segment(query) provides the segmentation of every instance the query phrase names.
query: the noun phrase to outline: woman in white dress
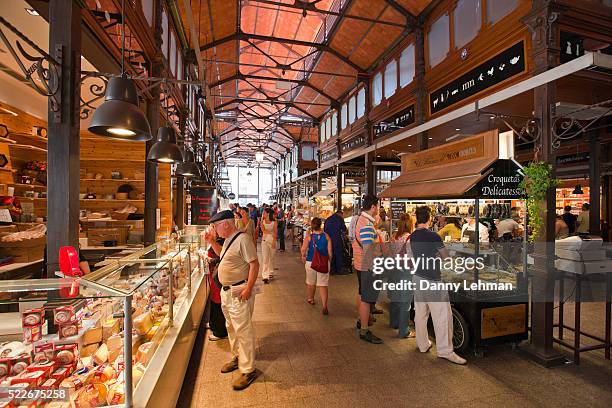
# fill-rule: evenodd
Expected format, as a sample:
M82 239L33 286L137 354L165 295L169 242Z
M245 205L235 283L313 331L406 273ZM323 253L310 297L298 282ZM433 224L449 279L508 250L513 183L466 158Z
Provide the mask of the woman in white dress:
M273 276L274 264L274 258L276 250L277 230L277 222L274 217L274 211L268 208L261 220L262 238L262 252L263 256L262 263L262 276L264 284L268 284Z

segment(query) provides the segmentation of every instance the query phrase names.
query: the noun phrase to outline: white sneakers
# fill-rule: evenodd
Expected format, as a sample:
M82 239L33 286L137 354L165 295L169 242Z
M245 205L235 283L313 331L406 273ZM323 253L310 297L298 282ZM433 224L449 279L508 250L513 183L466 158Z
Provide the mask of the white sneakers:
M440 356L438 357L443 358L455 364L462 365L463 365L467 364L467 360L461 357L455 353L454 352L447 356Z

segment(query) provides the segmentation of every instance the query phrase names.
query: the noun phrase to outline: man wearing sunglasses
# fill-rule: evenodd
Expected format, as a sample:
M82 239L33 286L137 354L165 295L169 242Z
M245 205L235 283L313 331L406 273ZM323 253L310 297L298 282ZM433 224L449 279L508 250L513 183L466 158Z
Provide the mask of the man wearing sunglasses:
M206 240L220 257L220 262L218 266L218 278L221 285L221 306L227 322L227 329L233 359L222 367L221 372L226 373L239 369L241 374L233 383L234 390L242 390L248 387L258 376L254 366L256 343L255 334L252 319L255 297L253 293L253 288L257 279L259 268L257 253L252 237L239 231L236 227L232 211L226 210L213 215L209 221L212 228L207 231L205 235ZM225 239L223 246L219 245L215 240L217 235Z

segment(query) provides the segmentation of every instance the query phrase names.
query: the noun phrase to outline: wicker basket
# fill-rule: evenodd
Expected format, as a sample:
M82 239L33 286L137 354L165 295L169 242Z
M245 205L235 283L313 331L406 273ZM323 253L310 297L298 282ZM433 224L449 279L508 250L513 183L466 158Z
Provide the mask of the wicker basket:
M127 220L128 216L129 218L129 213L120 212L114 211L112 211L111 214L111 218L115 220Z

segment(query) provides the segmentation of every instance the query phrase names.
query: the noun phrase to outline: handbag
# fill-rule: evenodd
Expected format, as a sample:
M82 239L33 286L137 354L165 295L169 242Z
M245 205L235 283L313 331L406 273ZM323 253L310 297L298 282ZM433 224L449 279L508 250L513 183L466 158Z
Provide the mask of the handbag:
M314 252L313 257L311 263L311 268L320 273L329 273L329 255L322 255L318 249L316 244L313 240L313 236L311 233L310 238L313 243L314 248Z

